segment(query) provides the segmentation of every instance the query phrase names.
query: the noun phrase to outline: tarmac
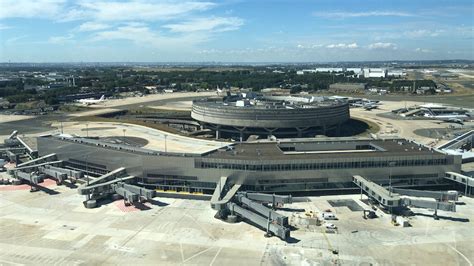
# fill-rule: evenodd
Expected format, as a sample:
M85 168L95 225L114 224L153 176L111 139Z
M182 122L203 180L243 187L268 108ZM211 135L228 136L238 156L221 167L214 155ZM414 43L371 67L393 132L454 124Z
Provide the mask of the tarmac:
M408 218L412 227L392 226L390 215L377 210L379 218L364 220L361 211L353 211L347 207L332 207L327 200L346 199L366 210L370 208L356 195L310 197L301 202L285 205L282 213L290 217L290 222L294 227L291 240L287 243L275 237L266 238L263 231L244 222L230 224L214 218L215 211L211 209L208 201L162 198L137 206L125 206L121 200L107 202L95 209L85 209L82 203L83 196L78 195L76 190L47 181L44 190L32 193L25 187L0 185L0 265L34 264L39 265L195 265L471 265L474 260L474 198L462 198L457 213L438 212L440 220L432 219L432 210L411 209L418 215ZM339 219L331 222L339 228L335 233L327 233L322 226L308 225L307 220L310 211L317 215L328 209Z

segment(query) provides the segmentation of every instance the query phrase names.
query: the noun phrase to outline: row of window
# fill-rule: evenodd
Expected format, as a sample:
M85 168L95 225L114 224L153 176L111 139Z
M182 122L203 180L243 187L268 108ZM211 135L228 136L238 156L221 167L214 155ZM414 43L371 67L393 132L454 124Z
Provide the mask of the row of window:
M196 162L196 168L206 168L229 169L236 170L259 171L286 171L309 170L339 169L369 168L397 167L412 166L446 165L448 162L446 158L442 159L426 159L404 160L392 161L380 161L368 161L338 162L316 163L305 163L283 164L264 164L260 165L248 164L224 163L218 162Z
M205 182L193 181L185 180L171 179L171 177L167 177L165 178L148 178L140 179L145 185L162 186L178 188L183 188L187 187L196 188L209 189L213 189L216 187L216 183L212 182Z

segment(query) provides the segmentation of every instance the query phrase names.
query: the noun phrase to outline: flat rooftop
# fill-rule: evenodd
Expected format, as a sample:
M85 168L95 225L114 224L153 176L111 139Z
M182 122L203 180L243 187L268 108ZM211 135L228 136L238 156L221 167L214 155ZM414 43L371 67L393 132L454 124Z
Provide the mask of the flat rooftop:
M276 142L268 142L242 143L236 144L230 149L219 149L206 155L207 158L234 159L246 159L257 158L277 160L300 159L314 159L335 158L372 157L426 155L443 154L435 150L424 146L417 143L402 139L375 140L369 139L332 139L326 140L304 139L295 139Z

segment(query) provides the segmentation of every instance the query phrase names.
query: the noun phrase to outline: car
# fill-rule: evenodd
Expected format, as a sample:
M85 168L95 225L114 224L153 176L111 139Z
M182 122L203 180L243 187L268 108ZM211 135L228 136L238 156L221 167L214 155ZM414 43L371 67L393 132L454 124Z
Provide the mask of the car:
M337 226L331 223L327 223L324 225L326 229L336 230L337 228Z

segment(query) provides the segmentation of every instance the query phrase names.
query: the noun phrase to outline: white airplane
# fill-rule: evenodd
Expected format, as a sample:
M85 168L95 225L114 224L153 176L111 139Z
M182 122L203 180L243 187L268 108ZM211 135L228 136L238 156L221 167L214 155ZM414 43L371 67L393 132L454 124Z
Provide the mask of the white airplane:
M455 123L463 125L465 120L469 119L469 116L465 114L455 114L443 115L439 115L425 114L425 118L426 117L437 120L442 120L440 121L451 123Z
M105 95L103 95L99 98L101 99L95 99L91 98L85 99L80 99L76 102L78 102L85 105L91 105L100 103L106 101L105 99Z

